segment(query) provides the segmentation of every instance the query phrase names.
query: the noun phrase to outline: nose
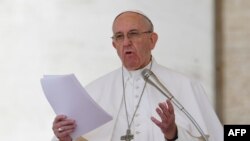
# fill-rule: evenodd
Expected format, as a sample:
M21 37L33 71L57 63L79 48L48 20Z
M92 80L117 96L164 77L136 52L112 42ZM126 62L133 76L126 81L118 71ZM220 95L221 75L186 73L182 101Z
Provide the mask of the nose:
M131 45L132 41L131 40L128 36L124 36L123 45L124 46L126 46Z

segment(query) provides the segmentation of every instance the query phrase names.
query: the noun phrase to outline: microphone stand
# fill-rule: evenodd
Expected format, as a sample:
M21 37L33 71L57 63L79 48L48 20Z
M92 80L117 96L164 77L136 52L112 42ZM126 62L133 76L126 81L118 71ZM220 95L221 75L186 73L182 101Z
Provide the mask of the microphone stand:
M152 85L156 87L160 92L177 106L179 110L181 110L189 119L194 125L199 132L201 134L205 141L208 141L208 139L205 135L205 134L199 125L191 115L181 104L168 90L162 83L161 84L158 78L157 78L153 72L147 69L146 69L142 71L142 75L143 75L145 81L150 83ZM153 80L148 78L150 77L150 76L156 78ZM159 86L155 85L158 84ZM154 81L156 82L153 82Z

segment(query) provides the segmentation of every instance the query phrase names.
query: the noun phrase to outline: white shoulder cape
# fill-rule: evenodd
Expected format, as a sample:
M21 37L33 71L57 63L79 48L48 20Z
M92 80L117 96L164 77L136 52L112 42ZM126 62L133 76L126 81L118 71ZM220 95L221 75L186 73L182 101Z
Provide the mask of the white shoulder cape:
M209 137L209 141L223 141L223 129L221 124L217 116L208 100L203 88L196 80L190 79L186 77L181 74L174 72L160 65L155 62L153 62L152 70L155 74L160 80L169 90L174 96L184 107L193 117L198 123L205 134ZM119 109L121 105L122 97L122 89L121 68L120 68L96 80L89 84L86 88L91 97L105 110L111 115L113 116L113 120L106 124L82 136L90 141L110 141L113 132L114 126ZM190 120L176 107L175 107L176 120L177 126L181 127L192 136L197 137L201 136L200 134ZM159 102L165 101L166 99L157 89L150 85L147 85L146 89L152 93L152 100L155 104L156 108ZM159 116L155 113L152 113L153 116Z

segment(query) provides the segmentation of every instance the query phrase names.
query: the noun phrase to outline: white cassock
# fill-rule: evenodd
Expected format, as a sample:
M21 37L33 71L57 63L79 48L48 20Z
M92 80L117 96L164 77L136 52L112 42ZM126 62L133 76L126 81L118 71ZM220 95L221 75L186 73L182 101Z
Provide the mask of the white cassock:
M194 118L210 141L223 141L223 128L208 99L200 83L195 80L186 77L180 74L170 70L156 63L156 61L152 58L152 71L168 89L174 96ZM122 68L120 68L90 83L86 88L91 97L107 112L113 117L113 120L98 128L82 136L89 141L120 141L120 136L125 135L128 127L123 97ZM138 110L135 115L131 128L131 131L134 136L133 141L165 141L164 136L159 127L158 127L151 121L150 117L153 116L160 120L158 115L155 110L159 103L167 100L154 86L147 84ZM128 111L128 118L130 122L140 96L145 82L141 74L142 69L134 71L128 71L124 68L124 79L126 100ZM199 132L189 119L174 105L175 115L178 132L178 139L175 141L201 141L203 140ZM149 64L146 68L150 68Z

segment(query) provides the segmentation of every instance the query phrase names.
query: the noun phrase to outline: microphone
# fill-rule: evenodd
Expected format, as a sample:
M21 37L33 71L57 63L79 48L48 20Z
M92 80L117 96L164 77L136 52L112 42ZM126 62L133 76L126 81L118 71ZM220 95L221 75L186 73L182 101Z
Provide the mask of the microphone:
M189 119L194 125L199 132L205 140L205 141L209 141L208 140L204 133L198 124L195 120L181 104L172 94L160 81L157 77L152 71L148 69L144 69L141 74L142 74L143 77L145 81L152 85L156 88L166 97L171 101L175 104L174 105L178 107L178 109L182 111Z
M175 104L180 110L184 109L184 108L175 98L165 86L163 85L152 71L148 69L144 69L141 74L142 74L143 77L145 81L149 83L159 90L162 94Z

